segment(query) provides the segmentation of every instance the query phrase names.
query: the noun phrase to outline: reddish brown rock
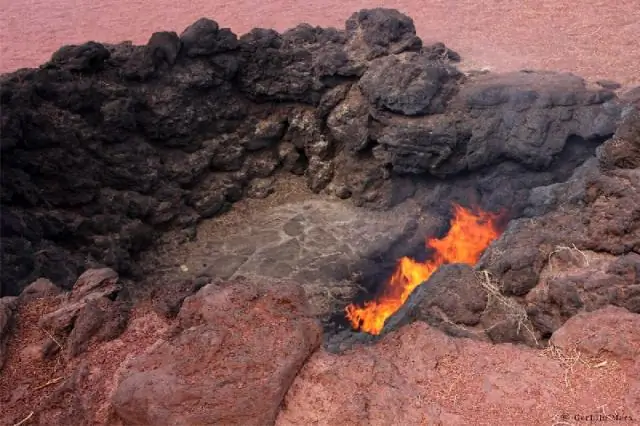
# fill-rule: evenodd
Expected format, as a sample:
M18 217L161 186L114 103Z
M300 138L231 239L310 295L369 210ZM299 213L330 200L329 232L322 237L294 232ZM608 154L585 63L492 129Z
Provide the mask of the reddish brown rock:
M128 358L140 354L156 340L167 327L167 323L147 306L139 306L132 312L132 319L124 333L117 338L108 342L100 341L90 344L88 350L71 359L60 354L53 359L42 359L39 343L47 336L36 322L43 312L55 309L60 302L56 297L47 297L19 304L14 317L11 336L8 343L6 363L0 374L0 425L14 425L29 417L22 425L95 425L124 426L111 416L110 396L114 389L117 368ZM69 346L69 341L59 340L65 348Z
M107 268L100 269L90 269L83 273L78 279L74 285L70 296L70 300L76 302L89 295L96 296L96 293L100 293L100 296L107 296L120 290L121 287L118 283L118 275L113 269Z
M113 406L125 424L147 424L162 425L185 424L263 425L273 423L283 397L301 366L320 342L320 327L309 314L305 295L300 286L284 283L258 285L242 280L219 286L210 284L186 299L178 316L179 325L168 339L158 341L143 354L125 365L121 381L113 397Z
M110 340L120 335L127 325L130 306L122 300L114 301L110 299L122 289L118 274L110 268L88 270L79 277L70 293L64 295L64 300L59 308L42 316L38 321L38 325L53 337L47 340L43 346L43 353L45 357L50 356L57 352L60 348L59 342L54 340L55 336L66 342L67 355L76 356L85 350L92 338L96 336L99 341ZM51 292L51 288L42 279L27 287Z
M95 270L91 269L82 274L75 283L72 292L66 295L66 302L58 309L43 316L39 321L39 325L54 334L62 331L72 326L77 316L89 302L97 300L101 298L109 296L119 291L121 287L118 283L118 275L114 270L107 268Z
M551 343L559 347L567 349L576 349L584 353L594 356L605 353L618 359L629 360L640 359L640 315L632 313L621 307L609 306L592 312L578 314L570 319L552 335Z
M563 415L598 414L597 407L603 407L607 415L615 412L634 418L637 407L637 373L632 367L596 360L600 365L587 362L574 362L563 352L554 353L508 344L494 345L476 340L451 338L421 322L416 322L386 336L375 346L360 347L338 356L320 350L310 358L290 388L276 423L280 426L326 425L343 424L353 425L424 424L486 425L505 424L531 425L552 424L561 420ZM640 329L636 325L634 339L630 342L638 350ZM600 330L602 334L616 334L614 330L605 323ZM634 333L630 323L623 328ZM591 328L598 329L600 323L594 322Z
M56 286L49 279L43 278L39 278L26 287L19 296L22 303L35 299L45 297L53 296L58 295L62 290Z
M399 424L408 425L431 424L436 418L429 416L428 411L437 412L439 417L451 418L451 414L443 410L429 398L423 399L419 385L433 378L439 361L448 355L458 353L456 341L422 323L414 323L384 341L378 346L360 348L344 355L336 355L321 351L313 355L294 382L285 400L284 408L277 421L278 425L287 426L315 424L328 425L348 424L353 425L382 425Z
M556 248L549 257L548 263L541 272L539 283L527 295L525 299L529 318L544 337L548 338L568 320L578 313L595 311L610 305L618 306L632 312L640 313L640 287L637 283L640 270L640 255L632 253L617 257L609 254L577 249L565 246Z

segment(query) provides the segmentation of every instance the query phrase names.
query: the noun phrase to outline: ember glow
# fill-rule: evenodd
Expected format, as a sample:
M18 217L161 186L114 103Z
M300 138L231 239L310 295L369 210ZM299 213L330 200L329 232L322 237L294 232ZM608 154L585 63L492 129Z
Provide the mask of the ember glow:
M477 210L468 210L458 205L453 204L454 216L450 224L450 228L446 236L441 239L430 239L426 240L426 247L435 250L432 258L424 262L419 262L408 257L401 258L393 274L376 299L366 302L363 307L351 304L346 307L346 316L354 329L377 335L382 331L385 321L398 310L405 302L414 289L426 281L441 265L449 263L463 263L471 265L477 263L483 252L501 233L497 222L501 215Z

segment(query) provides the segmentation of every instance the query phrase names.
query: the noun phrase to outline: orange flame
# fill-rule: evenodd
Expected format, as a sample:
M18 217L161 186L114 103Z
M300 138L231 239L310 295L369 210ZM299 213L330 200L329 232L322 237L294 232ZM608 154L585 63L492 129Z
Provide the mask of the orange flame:
M426 240L426 246L435 250L435 254L431 259L424 262L419 262L408 257L401 258L394 272L382 291L381 295L375 300L368 301L361 307L351 304L346 307L346 316L354 328L377 336L382 330L386 320L398 310L406 301L414 289L426 281L441 265L449 263L463 263L473 265L477 263L483 252L494 240L498 238L501 232L497 223L501 214L479 211L474 212L457 205L453 204L454 216L450 223L450 228L446 236L441 239L430 239Z

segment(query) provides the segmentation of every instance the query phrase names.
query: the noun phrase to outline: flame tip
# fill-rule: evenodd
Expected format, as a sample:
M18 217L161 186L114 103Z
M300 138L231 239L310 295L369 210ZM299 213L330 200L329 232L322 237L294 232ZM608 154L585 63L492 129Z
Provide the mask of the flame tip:
M375 335L380 334L387 319L401 308L415 288L427 281L432 274L443 264L454 263L475 264L488 246L499 237L503 230L498 223L507 213L484 211L477 207L466 208L457 203L452 203L454 215L450 222L450 228L445 237L440 239L432 238L426 239L426 246L435 249L434 257L424 262L419 262L408 257L403 257L398 260L396 269L387 282L380 296L373 300L366 301L361 308L352 303L345 308L346 316L355 330L360 330Z

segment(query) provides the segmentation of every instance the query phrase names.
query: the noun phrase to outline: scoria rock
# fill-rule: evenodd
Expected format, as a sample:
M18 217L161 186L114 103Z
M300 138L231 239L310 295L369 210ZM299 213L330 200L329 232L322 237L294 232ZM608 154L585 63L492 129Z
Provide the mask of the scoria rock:
M205 18L201 18L184 30L180 37L182 43L182 47L186 54L191 57L212 55L218 53L233 50L237 47L237 36L227 29L220 29L216 21Z
M359 81L359 86L370 103L381 109L386 109L396 113L410 116L440 113L444 112L447 103L456 90L457 80L461 77L461 73L454 68L441 63L432 61L425 55L414 53L409 53L402 55L387 56L377 59L370 64L369 68Z

